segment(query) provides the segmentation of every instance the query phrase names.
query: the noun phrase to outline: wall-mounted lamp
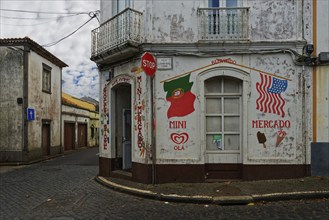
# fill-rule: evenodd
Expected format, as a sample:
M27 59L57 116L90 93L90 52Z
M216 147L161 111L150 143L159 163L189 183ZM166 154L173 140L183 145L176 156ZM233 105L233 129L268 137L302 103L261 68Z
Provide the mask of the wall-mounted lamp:
M17 97L17 104L22 104L23 102L23 98L19 97L18 99Z
M313 44L308 44L306 45L305 45L303 49L305 54L309 57L310 57L314 50L314 48Z

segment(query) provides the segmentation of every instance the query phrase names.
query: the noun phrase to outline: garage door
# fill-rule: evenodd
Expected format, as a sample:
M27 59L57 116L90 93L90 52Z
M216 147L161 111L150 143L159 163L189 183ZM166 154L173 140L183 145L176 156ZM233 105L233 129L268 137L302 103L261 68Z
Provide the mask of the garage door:
M78 124L78 147L86 147L87 145L87 124Z
M74 148L75 132L75 127L74 123L64 123L64 150L66 151L75 149Z

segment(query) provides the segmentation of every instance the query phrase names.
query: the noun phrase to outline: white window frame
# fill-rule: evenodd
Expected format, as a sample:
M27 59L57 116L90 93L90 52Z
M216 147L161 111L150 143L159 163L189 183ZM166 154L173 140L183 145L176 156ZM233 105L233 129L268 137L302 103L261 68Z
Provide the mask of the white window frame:
M242 111L242 82L239 78L238 80L240 81L239 88L240 92L238 93L224 93L224 89L225 85L223 78L226 76L218 76L222 78L220 82L221 84L221 91L218 93L205 93L204 95L205 101L206 103L208 99L214 99L220 102L221 109L220 112L222 113L207 113L205 110L205 119L203 120L207 121L207 117L220 117L221 119L220 131L212 131L210 132L206 129L205 134L207 138L207 135L221 135L222 139L221 148L219 148L215 151L219 150L235 152L240 152L240 151L242 144L241 137L242 139L242 116L243 118ZM236 150L227 150L225 144L225 136L228 135L239 135L240 139L238 148L240 149ZM239 101L239 113L231 114L233 113L226 113L224 109L225 109L224 103L226 102L224 101L231 98L238 99ZM239 117L239 131L225 131L225 119L229 118L230 117ZM213 151L207 149L207 145L206 146L206 151ZM206 123L206 127L207 127L207 122L204 123ZM216 77L211 77L214 78ZM212 78L207 78L210 79ZM206 143L207 144L207 140Z
M133 0L113 0L112 2L113 16L114 16L127 8L132 8Z
M233 68L229 67L219 67L221 68L216 68L206 71L199 75L198 79L200 87L200 106L201 114L200 121L201 129L201 134L200 134L202 146L201 145L201 150L207 154L240 154L239 159L241 162L242 158L242 152L247 152L247 129L248 109L247 96L249 90L250 76L245 72L238 69ZM206 138L206 111L205 88L205 80L218 76L227 76L235 78L242 80L242 91L240 111L241 119L240 127L241 126L240 133L241 137L240 138L240 150L207 150L206 143L207 145Z
M43 63L42 66L42 91L47 93L51 93L51 72L52 68L47 65Z
M227 0L217 0L219 3L219 8L226 8L227 6L226 7ZM243 7L244 1L242 0L237 0L237 6L234 7ZM212 4L213 0L208 0L208 6L209 8L213 7Z

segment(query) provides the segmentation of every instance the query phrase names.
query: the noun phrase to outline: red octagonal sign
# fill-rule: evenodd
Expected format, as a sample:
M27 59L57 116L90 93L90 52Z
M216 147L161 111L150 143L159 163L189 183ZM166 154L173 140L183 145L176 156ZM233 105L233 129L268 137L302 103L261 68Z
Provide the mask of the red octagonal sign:
M146 52L142 55L141 60L141 67L147 75L153 77L156 71L156 63L155 59L151 53Z

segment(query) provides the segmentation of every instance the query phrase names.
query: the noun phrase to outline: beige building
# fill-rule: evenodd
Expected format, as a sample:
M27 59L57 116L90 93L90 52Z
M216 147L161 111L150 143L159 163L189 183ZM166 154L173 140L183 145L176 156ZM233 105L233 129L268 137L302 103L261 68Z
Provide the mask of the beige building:
M96 105L92 103L88 102L65 93L62 93L62 130L63 132L62 137L62 141L64 146L64 150L67 151L77 149L84 147L93 147L98 146L98 133L99 115L96 111Z
M26 162L41 159L48 156L62 153L61 132L61 89L62 69L68 65L46 50L41 46L27 37L24 38L0 39L0 74L1 72L0 90L0 162Z

